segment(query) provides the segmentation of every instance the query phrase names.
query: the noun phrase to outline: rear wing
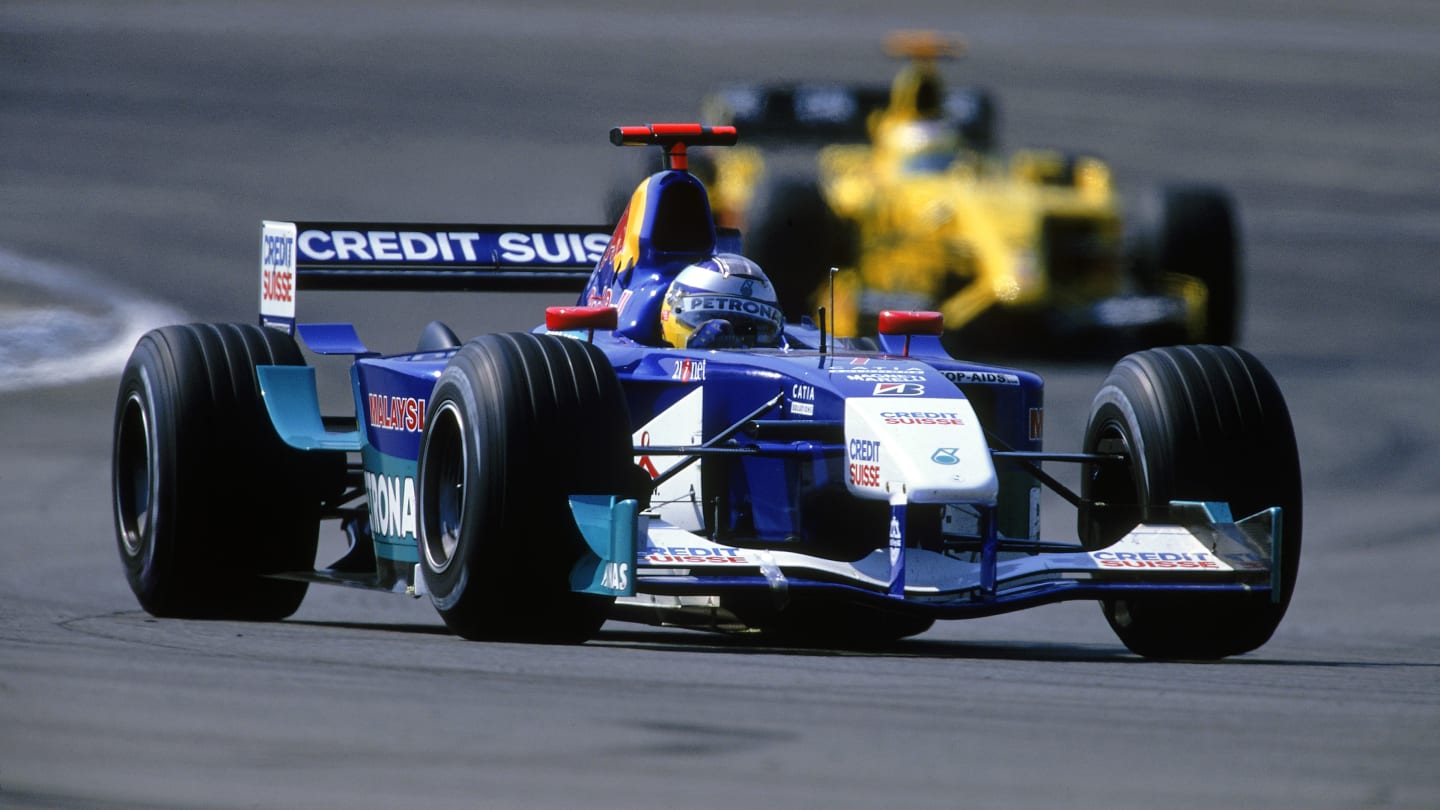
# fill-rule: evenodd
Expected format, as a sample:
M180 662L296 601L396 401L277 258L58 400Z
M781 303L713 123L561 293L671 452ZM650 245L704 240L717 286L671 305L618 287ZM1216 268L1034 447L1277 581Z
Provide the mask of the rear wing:
M794 83L747 84L725 87L703 100L703 116L708 122L730 124L744 133L747 142L809 144L858 143L869 140L868 120L871 114L886 107L891 96L888 85L868 85L810 82ZM989 93L979 87L956 87L946 89L942 102L946 120L956 127L973 148L983 150L993 148L994 102Z
M611 240L611 226L497 225L306 222L262 222L260 310L260 324L294 333L296 293L305 290L569 292L580 293Z

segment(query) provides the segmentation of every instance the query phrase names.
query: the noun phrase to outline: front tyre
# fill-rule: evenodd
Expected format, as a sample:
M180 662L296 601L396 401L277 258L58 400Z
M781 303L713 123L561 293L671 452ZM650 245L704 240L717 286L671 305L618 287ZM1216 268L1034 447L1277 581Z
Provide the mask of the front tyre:
M466 639L581 643L593 635L604 621L613 598L572 592L568 575L587 548L567 505L570 494L619 494L635 485L628 412L618 379L604 354L587 342L554 336L521 333L482 336L461 347L442 373L432 393L419 458L418 538L421 573L433 603L447 626Z
M306 592L306 583L265 578L265 574L313 570L322 501L343 487L344 454L306 453L285 446L273 429L263 403L255 371L256 365L300 365L305 362L291 337L250 324L192 324L155 329L140 338L122 374L115 412L112 493L118 547L128 582L144 610L161 617L278 620L297 610Z
M1142 656L1169 659L1215 659L1250 651L1267 642L1285 613L1296 580L1301 544L1302 493L1298 452L1287 406L1275 381L1257 359L1241 349L1212 346L1185 346L1149 350L1129 355L1115 365L1094 400L1083 444L1085 452L1125 455L1125 464L1088 465L1081 483L1082 497L1090 506L1082 510L1078 534L1086 548L1099 549L1115 541L1139 523L1158 518L1171 500L1226 501L1237 519L1276 505L1282 508L1281 599L1275 604L1268 595L1226 594L1104 599L1103 612L1124 645Z

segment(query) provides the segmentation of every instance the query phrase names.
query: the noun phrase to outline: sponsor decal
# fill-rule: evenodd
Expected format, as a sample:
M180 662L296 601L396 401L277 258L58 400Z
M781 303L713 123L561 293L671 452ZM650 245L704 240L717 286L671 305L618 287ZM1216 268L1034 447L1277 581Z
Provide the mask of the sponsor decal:
M542 233L504 232L494 239L493 252L479 248L486 236L474 231L406 231L376 230L372 231L307 229L298 236L299 253L310 261L367 262L485 262L573 264L598 261L608 243L608 235L601 233Z
M944 376L948 379L957 384L1015 385L1020 385L1020 379L1018 375L987 371L943 371Z
M663 547L649 546L644 551L643 561L652 564L697 563L728 564L747 564L747 560L740 552L738 548L730 547Z
M789 409L792 415L813 416L815 392L814 386L806 384L794 384L790 393Z
M740 312L778 323L782 319L779 309L760 301L732 296L693 296L683 300L686 312Z
M959 448L939 448L931 455L931 460L938 464L948 466L958 464L959 460L957 453Z
M1124 552L1100 551L1090 553L1091 557L1096 560L1101 567L1110 568L1170 569L1219 569L1220 565L1210 554L1201 552Z
M598 261L608 245L609 236L601 233L582 234L576 233L531 234L510 232L502 234L498 240L501 261L529 263L537 259L543 262L561 264L592 262Z
M926 369L918 367L906 367L904 368L881 368L860 370L846 369L832 369L832 373L839 373L843 379L854 382L924 382L926 378Z
M658 478L660 474L655 464L649 455L640 455L637 465L646 471L652 479ZM639 445L648 447L651 443L651 436L649 431L641 431Z
M424 427L426 406L426 400L413 397L400 397L371 393L368 397L369 424L376 428L414 433L422 432Z
M706 379L706 359L681 359L676 361L671 378L684 383L695 381L702 381Z
M966 424L962 416L956 412L920 412L898 411L884 411L880 414L886 424L897 425L953 425L962 426Z
M607 562L604 566L600 583L602 587L620 591L628 590L629 584L629 563L617 562Z
M912 382L878 382L873 389L873 396L923 396L925 392L925 386Z
M889 529L889 557L891 566L894 566L898 560L901 549L903 545L903 536L899 522L897 518L892 516Z
M259 307L262 324L293 331L296 301L296 226L292 223L267 221L262 222L261 235L261 285Z
M262 302L275 302L288 303L293 300L294 279L293 264L293 254L295 238L292 234L266 231L262 238Z
M872 440L855 438L850 440L848 447L849 460L856 461L878 461L881 444L878 440Z
M872 464L859 464L851 462L849 466L849 476L851 484L858 487L875 488L880 487L880 469L878 465Z
M375 533L398 538L414 538L416 534L416 499L414 478L386 475L366 472L364 477L369 503L370 530Z
M475 262L479 259L476 247L482 236L476 232L358 231L352 230L325 231L313 229L302 232L299 237L300 252L305 258L316 261L338 261L345 262L368 261L458 261Z

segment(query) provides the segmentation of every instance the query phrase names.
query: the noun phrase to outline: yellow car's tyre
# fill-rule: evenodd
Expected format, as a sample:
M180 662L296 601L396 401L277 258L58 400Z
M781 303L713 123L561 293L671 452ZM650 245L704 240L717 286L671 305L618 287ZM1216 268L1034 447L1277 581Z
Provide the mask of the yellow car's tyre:
M814 316L819 292L824 289L830 268L848 266L853 252L850 230L832 213L814 178L790 175L767 177L758 187L746 217L745 254L760 265L774 284L782 310L788 320L796 321L803 316Z
M1187 276L1203 283L1207 290L1203 334L1196 336L1199 342L1223 345L1235 344L1240 335L1239 315L1242 302L1242 282L1239 228L1233 200L1222 188L1200 185L1174 185L1152 190L1142 199L1139 211L1138 264L1142 285L1155 289L1164 273Z

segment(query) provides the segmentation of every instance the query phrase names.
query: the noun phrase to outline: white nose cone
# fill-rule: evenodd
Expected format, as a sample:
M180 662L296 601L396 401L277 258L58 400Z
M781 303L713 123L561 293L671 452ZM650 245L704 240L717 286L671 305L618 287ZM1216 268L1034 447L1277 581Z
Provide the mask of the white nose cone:
M872 397L845 400L846 480L850 492L860 498L887 499L891 492L905 491L911 503L943 503L960 501L994 503L998 490L998 482L989 450L971 404L964 398L928 398Z

